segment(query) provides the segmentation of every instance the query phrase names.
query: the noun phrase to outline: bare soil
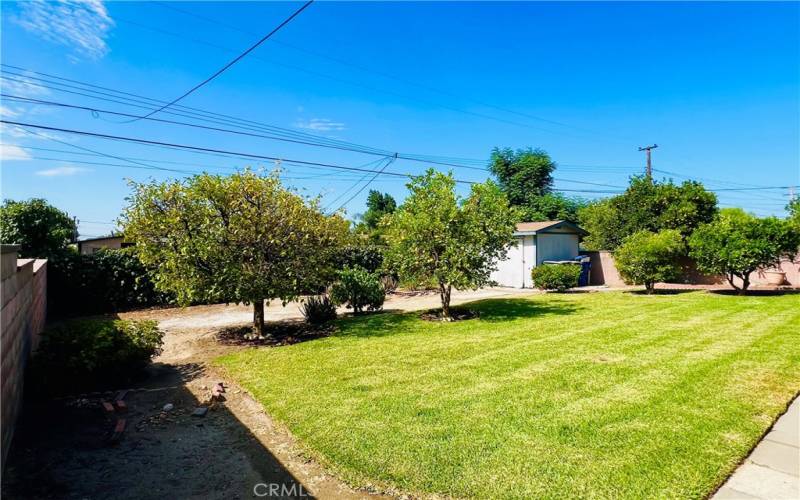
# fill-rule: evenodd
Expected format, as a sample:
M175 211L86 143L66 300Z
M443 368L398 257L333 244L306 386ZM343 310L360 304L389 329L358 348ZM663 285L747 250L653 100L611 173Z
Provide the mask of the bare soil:
M2 495L6 498L112 498L129 499L170 498L253 498L256 485L258 494L267 492L270 484L277 486L278 495L269 498L321 498L344 499L398 497L398 492L354 490L330 474L321 465L307 458L288 431L269 417L261 406L245 392L210 368L210 360L233 350L249 348L274 348L331 334L330 329L305 327L297 303L284 306L273 304L265 309L275 334L263 341L244 341L241 336L253 316L249 306L215 305L122 313L119 317L157 320L165 334L163 351L154 361L144 382L126 393L127 412L110 414L102 408L102 401L113 401L116 392L82 395L47 401L26 401L2 479ZM384 309L403 311L430 309L438 305L438 294L414 294L389 296ZM453 293L453 305L477 299L524 294L531 291L498 288ZM117 443L109 441L118 418L126 419L126 429ZM211 402L211 388L221 381L227 387L223 401ZM210 408L204 418L191 415L200 405ZM174 405L170 411L163 411L166 404Z

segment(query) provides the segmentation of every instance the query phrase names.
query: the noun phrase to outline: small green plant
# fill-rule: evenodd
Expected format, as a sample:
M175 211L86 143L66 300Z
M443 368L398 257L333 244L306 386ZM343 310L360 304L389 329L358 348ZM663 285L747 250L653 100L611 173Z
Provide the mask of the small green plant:
M365 309L372 311L382 309L386 292L378 274L369 272L361 267L347 267L339 273L337 281L330 288L330 298L333 304L339 305L343 304L348 308L352 308L355 314L360 314Z
M309 296L304 302L302 306L301 311L307 323L314 325L320 325L332 320L336 319L337 315L335 306L328 295Z
M664 230L657 233L646 231L639 231L624 239L622 244L614 254L616 268L627 284L644 285L648 294L653 293L655 282L667 282L678 278L681 273L679 258L685 255L686 249L680 232L676 230Z
M554 290L559 292L563 292L569 288L577 287L581 270L580 265L573 265L545 264L545 265L534 267L531 272L531 276L534 284L537 288L544 290Z
M44 332L36 355L32 361L32 376L35 388L46 393L70 393L103 388L116 388L118 384L130 382L138 376L140 372L161 349L163 333L159 330L155 321L149 320L141 321L127 320L85 319L65 322Z

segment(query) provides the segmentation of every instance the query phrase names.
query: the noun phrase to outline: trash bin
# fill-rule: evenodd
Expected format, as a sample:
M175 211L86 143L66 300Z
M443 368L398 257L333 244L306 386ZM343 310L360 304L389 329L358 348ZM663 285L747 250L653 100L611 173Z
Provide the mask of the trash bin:
M580 262L581 266L581 272L579 276L579 280L578 287L588 286L590 282L591 259L587 256L580 256L575 258L576 261Z

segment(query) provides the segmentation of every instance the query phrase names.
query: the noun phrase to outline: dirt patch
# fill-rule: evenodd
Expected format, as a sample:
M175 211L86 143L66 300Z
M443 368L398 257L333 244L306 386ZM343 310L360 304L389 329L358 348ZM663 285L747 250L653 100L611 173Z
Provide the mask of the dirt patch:
M247 338L248 334L252 334L252 326L229 327L222 329L217 335L217 339L222 345L251 347L270 346L285 346L329 336L336 330L332 324L322 325L310 325L301 321L284 321L264 324L264 338Z
M476 311L464 309L451 309L450 319L443 318L441 309L435 309L433 310L426 311L420 314L420 318L426 321L459 321L479 318L479 313Z
M125 397L127 413L108 415L102 408L102 401L113 398L115 391L40 402L27 401L14 438L2 482L2 495L7 498L112 498L131 499L168 498L252 498L255 484L277 484L283 488L281 497L348 499L396 497L402 494L389 491L389 496L350 488L304 454L289 432L265 413L264 408L222 374L209 368L209 362L218 356L243 348L259 348L263 345L283 345L333 334L329 328L310 328L299 322L301 315L296 304L267 306L268 330L281 340L275 344L241 341L252 320L252 310L249 306L215 305L167 309L153 309L120 314L122 318L154 319L165 332L163 351L151 367L147 377ZM401 311L428 309L438 306L437 294L416 294L411 296L391 295L384 306ZM477 291L453 293L453 305L470 300L531 293L530 291L507 289L486 289ZM204 417L191 416L196 407L209 404L210 388L222 380L228 388L224 401L213 406ZM126 429L116 445L108 442L118 417L126 418ZM168 402L174 406L169 412L163 409Z

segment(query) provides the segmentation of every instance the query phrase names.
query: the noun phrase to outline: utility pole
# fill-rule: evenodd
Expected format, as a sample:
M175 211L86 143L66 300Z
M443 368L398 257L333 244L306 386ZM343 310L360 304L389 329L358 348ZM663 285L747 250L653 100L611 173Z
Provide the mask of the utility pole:
M652 144L654 145L643 147L639 147L639 151L646 151L646 176L648 179L652 179L652 173L651 154L651 150L656 148L659 146L656 144Z

